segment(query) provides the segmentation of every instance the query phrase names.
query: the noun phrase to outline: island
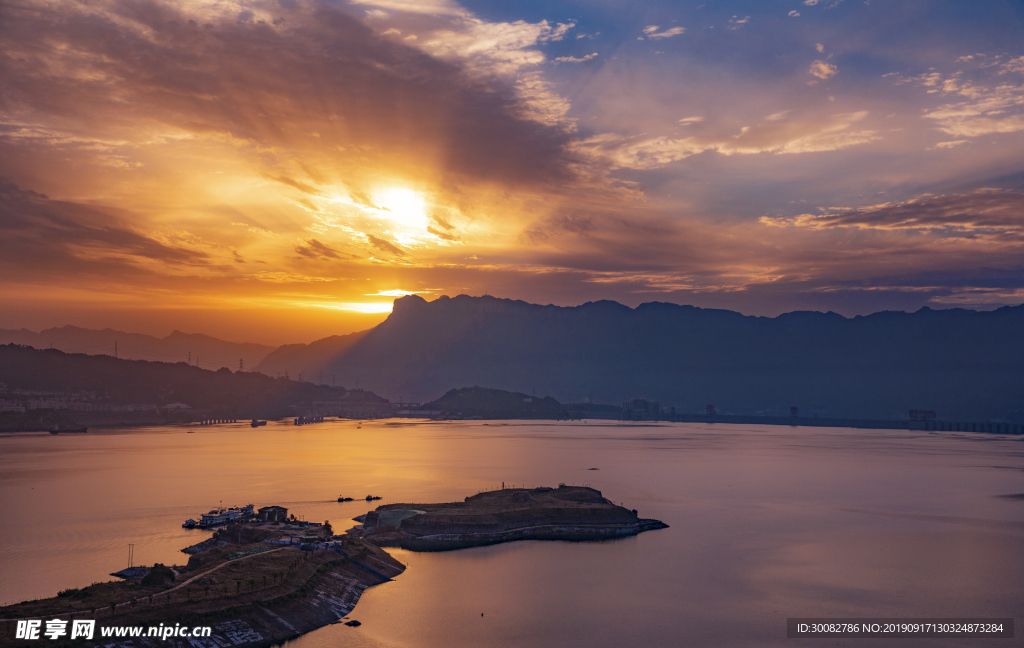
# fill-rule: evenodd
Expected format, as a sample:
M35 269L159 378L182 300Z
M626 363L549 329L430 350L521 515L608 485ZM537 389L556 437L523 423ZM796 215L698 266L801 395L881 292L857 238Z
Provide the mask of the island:
M479 493L460 502L433 504L388 504L357 518L361 524L349 530L348 534L383 547L393 546L416 551L440 551L529 539L582 541L614 539L668 526L659 520L640 518L637 512L614 504L593 488L560 484L557 488L543 487L528 489L511 488Z
M41 638L53 646L116 645L120 648L159 646L170 648L234 647L255 648L274 645L330 624L360 625L349 616L365 588L392 580L406 569L382 547L400 547L417 551L449 550L516 540L610 540L668 526L657 520L640 518L636 512L614 504L593 488L560 485L556 488L504 488L467 497L463 502L424 504L387 504L355 519L361 524L337 536L330 525L298 521L281 506L235 508L243 517L204 515L204 519L227 519L210 538L182 550L190 556L185 566L137 567L115 574L125 580L99 583L79 589L65 589L52 598L0 607L0 629L14 646L36 646ZM92 638L70 636L75 621L96 621ZM43 634L52 625L65 633L51 639ZM124 628L140 629L138 635L109 633ZM35 627L35 639L23 634Z

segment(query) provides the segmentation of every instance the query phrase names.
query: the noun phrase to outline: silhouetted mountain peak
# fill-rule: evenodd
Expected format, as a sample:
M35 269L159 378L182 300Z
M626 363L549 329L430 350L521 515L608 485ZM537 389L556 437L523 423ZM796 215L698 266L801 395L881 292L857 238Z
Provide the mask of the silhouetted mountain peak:
M394 300L391 316L404 316L427 304L426 300L418 295L413 294L400 297Z

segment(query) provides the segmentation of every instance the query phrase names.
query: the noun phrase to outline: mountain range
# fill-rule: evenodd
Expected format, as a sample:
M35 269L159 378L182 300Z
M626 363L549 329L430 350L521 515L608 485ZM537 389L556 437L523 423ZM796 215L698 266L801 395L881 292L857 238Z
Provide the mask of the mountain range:
M8 338L18 332L0 331L0 341L68 349L71 340L97 340L111 348L95 352L111 354L113 336L126 341L136 358L164 360L142 352L184 355L186 348L202 355L202 367L236 366L243 357L246 369L307 382L365 388L396 401L430 402L454 388L479 386L578 403L586 401L617 404L637 398L659 401L682 412L701 412L712 403L720 414L787 415L794 404L803 416L904 419L911 409L934 409L941 420L1024 420L1024 305L990 311L921 309L912 313L889 311L849 318L832 312L793 312L774 317L745 316L737 312L654 302L631 308L612 301L590 302L576 307L545 306L486 296L441 297L430 302L414 295L398 298L389 317L371 330L273 349L262 345L233 343L177 332L163 339L101 330L92 338L73 326L32 334L35 341Z
M322 401L341 403L376 403L384 400L365 390L356 391L273 377L257 372L238 372L224 368L214 371L183 363L119 359L108 355L71 354L55 349L38 349L12 344L0 345L0 398L13 398L24 402L34 397L44 400L76 400L97 410L97 406L125 404L146 404L159 407L176 404L225 418L276 418L301 415L313 402ZM51 408L29 411L24 416L33 419L53 413ZM83 417L82 412L72 411L70 417Z
M555 398L563 402L621 403L635 398L655 400L684 412L701 412L711 403L719 413L786 415L794 404L803 416L906 418L910 409L933 409L940 418L967 420L1024 420L1024 305L983 312L961 309L884 312L849 318L830 312L791 312L774 318L746 316L736 312L654 302L632 308L606 300L574 307L542 306L514 300L464 296L427 301L416 295L397 299L390 317L368 332L280 349L264 361L293 375L330 376L339 384L360 385L395 400L431 401L452 388L480 386Z
M276 348L262 344L229 342L201 334L188 334L176 330L162 338L149 335L119 331L111 329L96 330L70 326L46 329L37 333L26 329L0 329L0 344L14 344L25 345L40 349L53 348L69 353L83 353L89 355L108 355L126 359L157 361L176 363L183 361L192 365L215 370L223 367L238 370L241 362L244 369L252 369Z

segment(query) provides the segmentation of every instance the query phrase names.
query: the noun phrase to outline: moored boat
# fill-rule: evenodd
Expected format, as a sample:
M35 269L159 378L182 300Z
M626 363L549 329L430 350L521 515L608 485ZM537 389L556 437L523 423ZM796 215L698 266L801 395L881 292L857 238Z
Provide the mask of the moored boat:
M254 504L247 504L249 505L237 507L212 509L209 513L202 514L198 522L192 519L186 520L182 526L185 528L207 528L224 524L237 520L251 518L254 514Z

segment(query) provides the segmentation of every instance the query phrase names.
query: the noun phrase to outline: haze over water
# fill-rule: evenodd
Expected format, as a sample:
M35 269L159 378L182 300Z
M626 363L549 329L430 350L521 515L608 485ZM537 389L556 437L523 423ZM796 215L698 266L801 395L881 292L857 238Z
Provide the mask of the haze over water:
M185 564L179 549L208 537L208 532L182 530L180 522L218 505L280 504L308 520L331 520L337 533L349 527L349 519L372 508L367 502L335 503L338 496L382 495L383 503L452 501L501 485L591 484L610 499L671 526L633 538L599 543L523 542L428 555L390 549L409 569L393 582L367 590L351 616L363 622L361 627L330 626L289 643L290 648L337 646L554 646L785 645L786 617L1015 617L1024 621L1024 499L1004 496L1024 493L1024 438L977 434L693 424L505 422L381 423L328 422L299 428L281 423L254 430L245 425L187 428L172 427L90 433L84 436L18 435L0 437L0 604L53 595L62 588L84 586L126 566L128 543L135 544L135 564ZM915 641L907 645L978 645L977 640ZM800 645L834 645L833 641L803 640Z

